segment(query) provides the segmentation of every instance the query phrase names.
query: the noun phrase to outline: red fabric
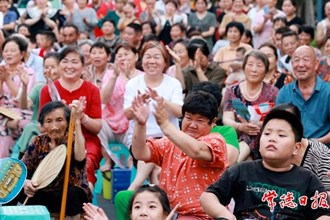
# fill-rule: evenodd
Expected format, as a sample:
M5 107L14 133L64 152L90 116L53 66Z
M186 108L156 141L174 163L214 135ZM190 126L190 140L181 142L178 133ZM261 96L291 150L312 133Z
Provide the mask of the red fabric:
M205 213L200 205L199 199L201 195L210 184L217 180L224 171L225 171L227 162L227 151L225 141L219 133L212 133L198 138L198 141L202 142L209 147L212 152L213 160L209 162L195 159L189 157L177 147L166 137L157 140L150 138L147 141L147 146L150 150L151 154L150 160L144 162L152 162L162 167L159 179L159 186L166 191L172 208L179 203L180 205L176 212L181 216L194 216L204 220L209 219L213 219Z
M90 82L84 81L80 88L76 90L71 92L62 87L58 80L53 83L57 89L62 100L65 100L68 105L74 100L78 100L81 96L85 96L87 104L84 112L87 115L91 118L101 119L102 115L101 106L101 101L100 96L99 89ZM90 132L82 126L82 131L85 138L86 144L87 155L86 156L87 160L89 160L92 162L87 164L88 180L94 184L96 180L95 175L95 170L98 169L100 160L102 159L101 145L100 141L96 134ZM39 111L47 103L51 101L51 98L49 94L48 85L45 85L42 89L40 95L40 100Z
M110 9L111 11L111 3L107 2L102 2L100 5L100 6L96 12L98 20L100 20L107 14ZM98 37L103 36L103 33L101 29L100 30L98 26L97 25L94 29L94 33L95 37ZM92 2L91 4L88 4L87 7L93 8Z
M45 52L45 48L41 48L39 52L39 56L43 58L44 58Z

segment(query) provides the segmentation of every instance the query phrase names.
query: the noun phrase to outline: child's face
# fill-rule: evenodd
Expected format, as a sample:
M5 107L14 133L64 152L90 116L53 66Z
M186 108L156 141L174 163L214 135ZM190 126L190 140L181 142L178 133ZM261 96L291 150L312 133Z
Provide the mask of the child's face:
M30 34L28 28L24 26L22 26L18 29L18 33L23 35L26 36L30 36Z
M107 21L103 23L102 28L102 32L105 34L113 34L115 29L114 30L114 26L111 22Z
M211 121L206 117L199 114L194 114L187 112L186 112L183 118L182 123L182 131L189 135L190 136L196 139L202 136L209 134L213 125L212 122L210 125L209 121Z
M144 191L137 195L134 200L133 203L131 217L132 220L146 219L151 220L162 220L166 218L164 214L163 208L161 203L160 202L158 197L153 193L146 191Z
M284 164L290 161L295 154L297 154L298 149L298 145L295 141L295 136L291 126L287 121L280 119L271 119L266 125L261 135L260 142L260 153L263 159L269 162L274 163L278 165Z
M244 57L244 53L241 51L237 51L236 54L236 59L240 61L242 61Z
M50 46L50 43L45 35L40 35L39 40L37 43L40 48L45 48Z

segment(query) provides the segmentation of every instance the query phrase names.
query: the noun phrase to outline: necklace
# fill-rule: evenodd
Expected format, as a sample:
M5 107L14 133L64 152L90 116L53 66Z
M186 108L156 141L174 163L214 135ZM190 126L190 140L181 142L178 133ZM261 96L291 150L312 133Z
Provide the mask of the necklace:
M254 99L258 98L262 90L263 87L263 83L261 86L259 90L254 96L250 96L248 93L247 87L247 83L245 81L244 87L244 91L247 98L251 100L256 100Z

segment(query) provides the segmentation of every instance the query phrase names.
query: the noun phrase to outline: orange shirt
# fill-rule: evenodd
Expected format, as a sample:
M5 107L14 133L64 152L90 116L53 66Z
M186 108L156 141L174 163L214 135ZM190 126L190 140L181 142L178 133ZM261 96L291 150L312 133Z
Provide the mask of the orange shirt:
M223 47L218 50L215 55L213 61L218 62L220 62L220 64L219 64L224 70L228 71L229 65L235 61L236 57L236 49L240 47L244 47L247 51L254 49L248 44L247 44L240 42L238 46L236 47L232 47L229 45Z
M152 162L158 165L162 168L159 180L159 186L164 189L168 196L172 208L179 203L181 204L177 211L181 215L187 215L196 216L202 219L213 219L204 212L199 201L200 196L209 185L219 178L226 168L227 160L227 153L225 141L221 135L217 133L213 133L199 138L198 140L206 144L211 149L213 157L213 161L209 162L190 158L177 147L166 137L156 140L151 138L146 142L151 152L151 156L150 161L145 162Z

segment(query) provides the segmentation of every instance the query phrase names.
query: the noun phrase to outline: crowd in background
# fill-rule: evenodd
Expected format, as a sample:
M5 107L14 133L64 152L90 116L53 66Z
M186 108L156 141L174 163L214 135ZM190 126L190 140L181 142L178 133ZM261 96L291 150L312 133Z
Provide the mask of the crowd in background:
M283 0L279 8L277 0L221 0L217 1L201 0L146 0L142 1L114 0L63 0L61 8L57 9L48 0L31 0L27 2L26 9L20 14L11 0L0 0L0 46L1 50L0 81L0 104L14 112L16 117L0 114L0 158L8 157L16 152L28 164L32 175L40 158L34 161L28 157L48 154L49 150L43 148L42 143L51 146L62 143L67 134L61 133L60 138L54 137L59 128L46 127L48 121L40 120L40 113L49 102L61 101L68 106L81 109L77 114L79 133L84 139L86 156L79 151L75 166L85 174L72 174L72 184L86 192L74 207L80 207L69 213L73 216L82 211L82 203L88 202L96 180L95 171L99 168L103 172L110 171L116 161L108 152L108 143L120 142L133 153L128 164L137 168L137 174L128 191L137 191L147 178L150 183L157 184L168 194L171 207L181 204L176 209L178 219L206 219L217 216L198 202L203 191L222 175L224 171L238 163L263 159L264 152L260 152L260 137L263 133L265 117L276 105L293 112L301 121L304 130L300 151L295 153L290 163L307 168L315 174L329 196L330 188L330 178L327 174L330 170L330 3L324 1L324 12L326 17L314 26L306 25L304 20L297 15L298 0ZM118 220L128 213L121 214L120 208L116 208ZM132 194L122 196L123 201L128 201ZM105 164L100 168L100 162L104 156ZM39 136L45 133L49 135L49 139ZM31 182L29 190L36 190ZM140 146L148 139L146 146Z

